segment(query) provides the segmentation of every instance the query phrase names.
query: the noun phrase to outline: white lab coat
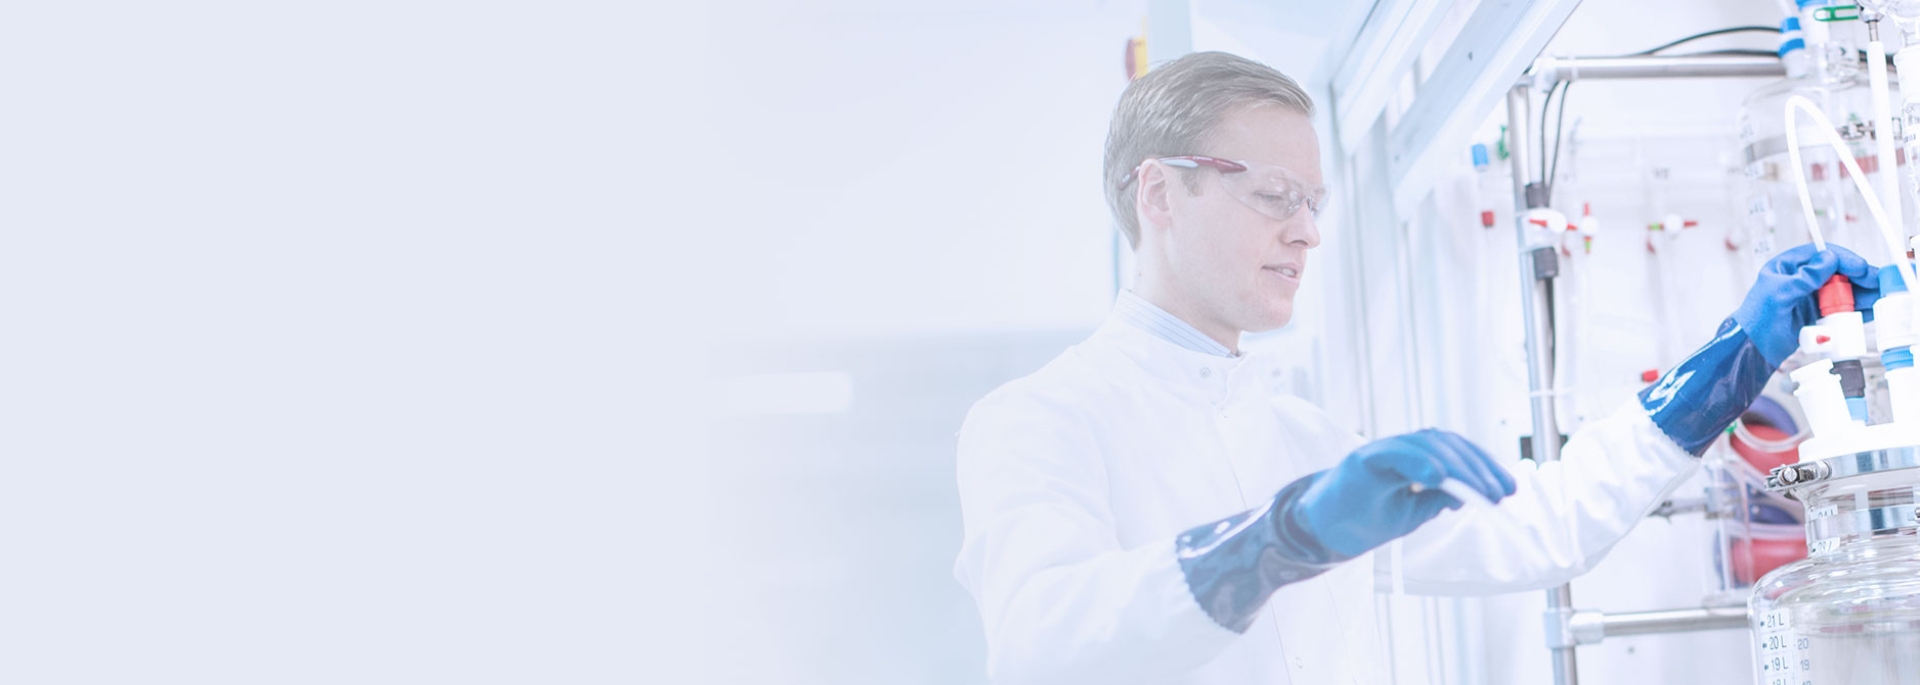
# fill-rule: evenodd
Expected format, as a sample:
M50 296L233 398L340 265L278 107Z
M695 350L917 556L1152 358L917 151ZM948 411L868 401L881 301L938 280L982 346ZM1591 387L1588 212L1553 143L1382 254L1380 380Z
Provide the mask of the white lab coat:
M1388 563L1363 556L1313 579L1280 588L1244 635L1217 625L1195 602L1174 556L1174 537L1190 528L1254 508L1300 477L1330 467L1363 442L1307 402L1270 391L1274 366L1258 353L1230 359L1187 350L1112 317L1093 335L1030 376L1011 382L974 404L958 443L958 480L966 532L954 573L977 601L987 638L989 674L996 683L1374 684L1386 682L1385 655L1372 611L1376 588L1384 588ZM1496 507L1446 512L1404 539L1406 589L1419 594L1476 594L1552 587L1586 571L1697 465L1632 403L1574 435L1558 463L1513 469L1519 491Z

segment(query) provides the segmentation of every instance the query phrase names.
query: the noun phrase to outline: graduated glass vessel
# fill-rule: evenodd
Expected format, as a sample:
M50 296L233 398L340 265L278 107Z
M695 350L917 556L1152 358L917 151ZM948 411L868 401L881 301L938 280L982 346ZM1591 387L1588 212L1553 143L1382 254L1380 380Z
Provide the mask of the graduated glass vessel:
M1805 506L1809 557L1774 570L1757 581L1749 606L1755 642L1756 670L1761 685L1883 685L1920 683L1920 449L1902 448L1783 466L1769 477L1769 485L1801 500Z

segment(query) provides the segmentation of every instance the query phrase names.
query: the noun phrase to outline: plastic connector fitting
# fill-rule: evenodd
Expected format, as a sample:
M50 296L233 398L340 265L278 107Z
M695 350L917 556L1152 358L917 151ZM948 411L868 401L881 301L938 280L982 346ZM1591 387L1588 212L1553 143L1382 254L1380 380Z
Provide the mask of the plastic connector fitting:
M1905 104L1910 105L1920 104L1920 45L1909 45L1898 50L1893 57L1894 69L1897 73L1901 94Z
M1883 362L1886 366L1885 376L1892 422L1911 425L1920 420L1920 370L1914 367L1910 348L1903 347L1883 352Z
M1897 269L1891 267L1879 270L1878 279L1880 298L1872 307L1876 324L1876 338L1879 348L1884 351L1911 346L1920 342L1920 333L1914 329L1912 295L1907 289Z
M1529 210L1526 215L1528 223L1553 234L1559 234L1568 231L1570 222L1568 217L1562 213L1551 209L1542 208Z
M1817 290L1817 299L1821 316L1825 318L1836 314L1856 311L1851 282L1846 276L1835 274Z
M1821 359L1796 370L1789 375L1798 385L1794 393L1801 405L1813 434L1822 437L1840 435L1854 429L1863 428L1865 423L1854 420L1846 401L1840 377L1833 373L1833 362L1828 359Z
M1802 351L1822 359L1835 361L1859 359L1867 354L1863 315L1858 312L1841 312L1822 318L1816 323L1803 327L1800 332L1799 345Z

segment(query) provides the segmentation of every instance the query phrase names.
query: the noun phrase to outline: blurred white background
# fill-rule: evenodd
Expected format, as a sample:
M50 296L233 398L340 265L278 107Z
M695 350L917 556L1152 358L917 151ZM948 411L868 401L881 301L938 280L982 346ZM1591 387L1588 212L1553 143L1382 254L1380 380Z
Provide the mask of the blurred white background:
M0 21L0 419L0 683L377 683L684 682L706 671L693 655L705 606L695 593L698 529L683 520L704 501L695 340L673 335L712 301L664 294L698 289L693 244L681 237L709 207L676 190L701 142L700 69L655 69L703 52L704 7L600 2L141 2L8 3Z
M717 572L730 605L717 642L740 656L717 661L725 682L983 683L984 647L971 601L950 576L961 530L953 476L953 438L969 405L993 387L1037 368L1100 322L1119 283L1115 238L1099 186L1103 135L1124 81L1123 45L1142 31L1146 2L1051 1L1032 3L725 2L714 6L713 101L725 166L714 177L736 196L722 209L746 228L727 237L727 268L740 305L726 311L713 371L722 411L713 433ZM1253 343L1282 350L1295 368L1277 387L1320 402L1357 432L1427 417L1514 459L1527 422L1505 177L1490 182L1500 229L1489 234L1449 196L1427 201L1405 227L1355 227L1336 209L1294 325ZM1743 257L1722 245L1739 218L1734 118L1742 99L1768 79L1579 84L1569 98L1570 164L1584 173L1566 194L1592 202L1610 232L1579 267L1587 298L1578 396L1568 398L1566 426L1615 407L1639 389L1641 371L1671 364L1713 332L1751 278ZM1350 369L1368 353L1331 342L1361 296L1339 259L1387 235L1415 245L1418 272L1399 285L1433 306L1413 316L1459 316L1411 331L1383 326L1375 335L1414 342L1441 367L1470 352L1486 361L1454 369L1466 385L1425 389L1434 408L1402 411L1398 394L1358 389ZM1648 521L1598 570L1575 585L1579 605L1620 612L1696 602L1713 569L1701 521ZM1341 3L1195 1L1194 49L1223 49L1263 60L1325 94L1327 34L1345 17ZM1561 56L1637 52L1697 31L1780 20L1776 2L1725 0L1707 3L1614 2L1581 5L1546 51ZM1583 650L1583 672L1597 681L1748 682L1747 655L1740 633L1615 639ZM1480 641L1403 676L1460 672L1449 660L1470 659L1487 682L1538 682L1547 676L1536 592L1462 604ZM1661 276L1645 226L1674 211L1702 221L1702 231L1659 237L1662 259L1686 265L1686 284ZM1415 617L1397 658L1421 661L1423 640L1470 624L1440 624L1438 604L1404 605ZM1447 183L1475 202L1467 145L1493 140L1505 111L1491 111L1479 139L1462 141ZM1701 42L1698 49L1775 46L1771 35ZM1455 4L1442 24L1454 31L1478 3ZM1370 190L1335 187L1350 202ZM1376 386L1414 383L1375 377Z
M601 682L984 683L979 619L949 571L960 536L952 438L972 400L1039 366L1100 322L1118 285L1116 243L1098 184L1103 135L1124 81L1124 42L1141 31L1145 2L827 3L774 2L477 4L411 1L314 4L76 2L7 8L0 31L0 550L0 681L12 683ZM1726 220L1726 161L1713 155L1750 83L1580 85L1567 113L1590 137L1574 150L1624 236L1596 256L1624 330L1663 292L1649 278L1638 226L1668 209L1646 201L1648 167L1671 166L1675 209ZM1247 53L1324 89L1327 26L1343 18L1343 3L1207 2L1194 47ZM1264 340L1295 362L1279 389L1325 402L1357 431L1371 429L1347 369L1357 353L1332 342L1354 289L1328 267L1293 326ZM1591 54L1638 50L1693 31L1773 20L1770 2L1675 4L1637 1L1582 6L1549 52ZM1718 322L1737 287L1718 265L1716 289L1677 305L1661 329L1616 334L1589 386L1609 405L1662 359L1660 335L1687 341ZM1670 560L1683 532L1650 524L1583 595L1603 609L1649 608L1648 560ZM1696 644L1617 641L1592 662L1624 680L1664 672ZM1458 412L1494 450L1512 451L1515 384L1505 378ZM1490 626L1488 652L1511 656L1495 674L1544 674L1538 636ZM1485 609L1538 631L1532 596ZM1676 239L1676 254L1719 256L1706 232ZM1329 233L1329 255L1364 243L1356 230ZM1465 219L1436 212L1411 224L1438 233Z

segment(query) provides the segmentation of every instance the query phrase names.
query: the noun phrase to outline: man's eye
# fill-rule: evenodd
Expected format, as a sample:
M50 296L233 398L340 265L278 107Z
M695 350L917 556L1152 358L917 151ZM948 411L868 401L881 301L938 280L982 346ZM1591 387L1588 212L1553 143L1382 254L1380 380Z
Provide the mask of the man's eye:
M1290 208L1297 207L1302 198L1296 194L1283 194L1261 193L1257 196L1263 201Z

